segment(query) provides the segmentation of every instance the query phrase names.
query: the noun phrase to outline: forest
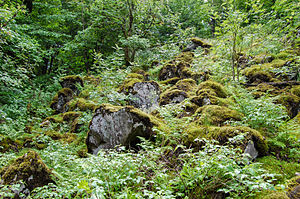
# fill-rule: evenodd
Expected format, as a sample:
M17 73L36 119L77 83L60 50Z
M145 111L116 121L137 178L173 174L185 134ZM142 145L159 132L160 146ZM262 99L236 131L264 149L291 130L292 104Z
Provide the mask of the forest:
M300 199L300 2L296 0L51 0L0 0L0 199L67 199L80 198L103 199L109 198L128 199L169 199Z

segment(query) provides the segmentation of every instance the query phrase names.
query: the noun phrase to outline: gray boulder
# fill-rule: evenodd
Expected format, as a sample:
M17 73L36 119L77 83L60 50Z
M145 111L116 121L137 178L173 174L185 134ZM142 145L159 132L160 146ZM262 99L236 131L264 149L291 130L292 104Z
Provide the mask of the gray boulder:
M159 101L160 91L159 85L155 82L154 81L151 81L147 82L138 82L133 85L133 87L129 89L129 94L130 92L131 98L129 104L135 107L140 109L145 112L149 113L156 109L159 105Z
M113 106L109 104L102 104L99 108L95 110L95 113L90 123L88 135L86 141L88 152L93 154L97 154L100 149L112 149L119 145L127 146L127 148L131 147L135 147L139 141L139 137L149 138L152 132L153 123L149 115L131 106L122 107L118 106Z

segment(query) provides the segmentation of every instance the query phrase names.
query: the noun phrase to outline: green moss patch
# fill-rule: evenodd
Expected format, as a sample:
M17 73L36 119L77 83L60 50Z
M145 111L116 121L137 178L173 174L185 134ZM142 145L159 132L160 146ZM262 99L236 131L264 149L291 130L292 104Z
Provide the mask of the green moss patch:
M283 183L287 180L290 179L295 176L295 173L300 171L300 166L298 163L294 162L287 162L282 160L278 160L276 157L272 156L264 156L266 157L259 158L258 157L257 162L262 163L262 167L270 173L280 174L281 175L276 177L278 183Z
M285 94L280 95L279 100L278 98L277 103L281 104L286 107L287 110L290 117L293 118L297 115L300 104L300 97L297 96L293 94L289 93L285 93Z
M234 120L235 121L239 121L242 119L243 115L240 113L234 110L230 109L226 107L215 105L205 105L207 106L200 107L196 112L196 122L201 125L209 125L222 126L224 125L226 121L230 121Z
M30 191L37 187L40 187L48 184L49 183L55 183L53 179L53 175L50 169L44 164L42 160L39 156L35 151L30 151L18 158L10 165L9 166L4 168L0 171L0 175L2 180L4 184L14 184L21 180L25 183L26 189L27 187Z
M72 111L76 110L83 111L91 110L93 111L96 107L97 109L97 104L90 100L87 100L83 98L77 98L72 100L67 104L68 110Z
M224 87L220 84L216 82L209 80L204 82L203 82L199 84L198 89L196 93L198 95L200 95L202 91L200 90L207 89L208 89L215 93L215 94L217 97L226 98L227 96L227 92ZM211 94L213 94L212 92Z
M252 140L260 156L266 155L268 151L268 147L266 142L261 133L255 130L248 127L237 126L237 127L226 126L220 127L216 127L200 126L194 125L189 129L187 131L187 135L188 133L187 139L187 143L191 144L193 146L197 146L197 142L195 142L195 139L200 138L214 139L220 142L220 144L224 144L228 143L229 139L241 134L244 134L245 138L243 143L239 145L242 149L246 149L245 148L248 143L248 140Z
M160 105L164 105L174 103L179 103L183 101L184 99L189 98L189 94L187 92L177 89L173 89L175 90L168 90L164 92L160 95Z

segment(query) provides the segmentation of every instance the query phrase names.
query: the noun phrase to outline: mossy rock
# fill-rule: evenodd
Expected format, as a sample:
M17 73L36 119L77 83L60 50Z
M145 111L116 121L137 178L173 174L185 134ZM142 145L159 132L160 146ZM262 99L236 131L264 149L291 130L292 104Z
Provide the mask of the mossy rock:
M179 78L178 70L175 64L171 63L167 63L167 64L163 66L163 67L160 71L158 76L160 81L165 81L169 79L178 78Z
M276 157L272 156L264 156L266 157L259 158L258 157L257 162L262 163L262 167L270 173L280 174L280 176L276 176L277 182L278 183L283 184L281 183L285 183L285 181L294 177L296 172L300 171L300 165L296 162L289 162L281 160L278 160Z
M172 90L168 90L164 92L160 95L160 105L173 104L179 103L186 99L190 97L188 93L182 90L176 89Z
M129 73L126 77L126 79L139 79L143 81L144 81L144 76L142 74L134 73Z
M245 134L245 138L243 143L239 144L239 145L244 151L250 139L251 140L252 140L254 144L255 148L258 152L259 156L263 156L267 154L268 150L268 146L267 143L261 133L255 130L248 127L239 126L233 127L229 126L217 127L205 126L191 125L191 128L187 130L187 143L192 146L197 148L198 147L199 147L197 142L195 142L195 139L200 138L204 138L217 140L220 144L224 144L228 143L229 139L241 134Z
M250 87L247 88L247 90L251 91L255 98L258 98L268 94L268 95L275 96L279 94L280 92L277 88L271 85L265 83L261 83L256 86Z
M241 74L245 75L248 81L248 83L254 83L271 82L275 77L275 76L273 72L271 72L271 68L270 65L265 64L263 65L254 65L248 68L243 69L241 72Z
M287 62L286 60L278 59L274 59L271 63L271 67L276 68L280 68L284 66Z
M294 55L290 52L286 50L287 51L283 51L275 55L276 60L277 59L281 59L285 60L293 56Z
M131 106L119 107L121 106L115 106L108 104L103 104L95 110L95 114L90 122L88 136L86 140L86 144L89 152L95 154L101 149L113 149L118 145L122 145L128 147L136 147L136 144L140 142L138 137L143 137L147 139L153 134L152 127L155 126L160 127L161 123L158 119Z
M89 75L85 75L87 76L84 76L82 80L85 82L86 82L87 85L91 85L98 86L100 82L101 78L97 76Z
M159 82L162 84L168 85L169 84L174 85L179 81L180 81L181 78L177 77L173 77L173 78L168 79L164 81Z
M207 42L206 43L203 39L202 41L200 38L193 37L195 38L191 38L191 41L196 44L204 48L210 48L213 46Z
M300 197L300 176L295 176L297 177L294 177L288 181L288 192L287 196L288 195L290 199L299 199Z
M47 121L50 121L52 123L63 123L64 122L63 118L63 114L61 113L59 114L50 116L46 118L45 118L43 123Z
M194 58L194 56L195 56L193 52L182 52L182 53L175 57L176 62L177 61L180 61L190 64L193 62Z
M274 192L263 197L262 199L291 199L285 194L287 193L280 191L282 192L276 191L278 192Z
M64 121L72 121L76 119L82 115L82 114L81 112L69 111L71 112L67 112L62 114L63 120Z
M14 184L21 180L25 183L25 187L30 191L37 187L41 187L50 183L56 183L53 179L53 174L50 169L46 166L38 154L34 151L29 151L22 156L18 158L10 165L2 169L1 168L0 174L2 181L3 184L8 184L6 185Z
M46 130L44 134L50 137L51 137L51 139L55 140L59 140L63 138L63 135L60 133L56 131L52 130Z
M133 78L129 78L128 80L127 78L119 88L119 92L123 92L127 94L128 94L129 90L134 86L134 84L139 82L143 82L143 79Z
M150 77L149 73L144 71L145 70L139 69L135 70L133 70L134 73L139 74L143 76L143 80L145 81L149 81L149 77Z
M22 142L18 140L14 140L9 137L0 135L0 153L4 153L9 151L12 150L17 152L22 146Z
M79 110L80 111L85 111L89 110L93 111L98 105L94 102L90 100L87 100L83 98L77 98L72 100L65 106L67 107L69 111Z
M139 82L135 83L132 87L128 89L128 96L129 94L128 104L140 109L145 112L149 113L155 110L159 105L160 94L161 92L160 88L157 82L153 81L142 81L144 82Z
M220 98L218 97L217 96L216 92L212 89L204 89L206 88L196 91L197 95L192 97L191 100L191 101L199 106L211 105L215 105L219 104Z
M300 85L296 85L298 86L293 86L291 89L291 93L296 96L300 97Z
M260 54L256 56L255 56L253 60L254 63L259 64L269 63L273 61L274 60L274 56L269 54Z
M197 110L195 114L197 115L195 119L197 124L204 125L209 125L222 126L224 125L226 121L239 121L242 119L243 115L237 111L230 109L226 107L215 105L207 105L202 107L201 107Z
M184 79L180 80L172 87L169 89L174 90L176 89L181 90L187 92L193 91L194 90L198 88L196 88L197 86L196 81L190 78L188 79Z
M277 103L281 104L286 107L287 110L290 117L293 118L297 115L300 109L300 97L297 96L293 94L289 93L285 93L285 94L280 95L279 100L278 98Z
M213 91L216 95L218 97L222 98L226 98L228 94L227 93L227 92L224 87L224 86L219 83L209 80L204 82L203 82L199 84L198 89L196 93L197 95L201 94L202 91L200 90L205 89L209 89Z
M60 90L59 90L57 94L58 95L55 95L50 104L50 107L56 111L56 113L61 113L65 112L65 104L69 102L73 97L73 91L69 88L64 88Z
M78 95L79 93L79 88L77 86L78 83L82 88L84 86L83 81L81 77L77 75L70 75L68 76L67 76L60 78L60 83L63 88L67 88L71 89L74 93L74 94Z

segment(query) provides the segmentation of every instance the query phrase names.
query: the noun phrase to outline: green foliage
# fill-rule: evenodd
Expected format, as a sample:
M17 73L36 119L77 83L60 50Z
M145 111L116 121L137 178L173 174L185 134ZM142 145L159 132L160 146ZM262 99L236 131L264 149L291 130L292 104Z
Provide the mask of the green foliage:
M234 98L237 105L231 108L235 109L244 114L244 118L243 118L241 123L239 122L234 122L237 124L247 125L248 126L255 129L260 130L267 131L265 132L275 133L284 122L289 118L286 110L283 106L278 104L274 104L274 97L273 99L267 96L264 96L260 98L256 99L250 93L244 89L236 85L229 88Z

